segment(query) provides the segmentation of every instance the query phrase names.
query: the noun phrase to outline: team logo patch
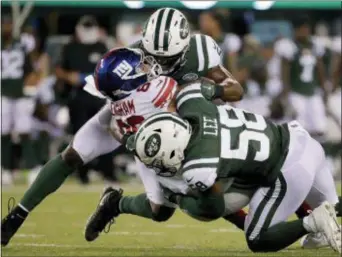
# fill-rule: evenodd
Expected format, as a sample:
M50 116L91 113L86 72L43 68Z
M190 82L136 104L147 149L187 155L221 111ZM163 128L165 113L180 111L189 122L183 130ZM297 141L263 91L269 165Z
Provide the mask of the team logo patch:
M156 133L152 135L146 140L145 147L145 154L149 157L154 157L158 152L160 148L161 144L161 138L159 134L157 133Z
M182 78L183 80L188 81L193 81L198 79L199 78L197 74L195 73L187 73L189 74L185 74Z

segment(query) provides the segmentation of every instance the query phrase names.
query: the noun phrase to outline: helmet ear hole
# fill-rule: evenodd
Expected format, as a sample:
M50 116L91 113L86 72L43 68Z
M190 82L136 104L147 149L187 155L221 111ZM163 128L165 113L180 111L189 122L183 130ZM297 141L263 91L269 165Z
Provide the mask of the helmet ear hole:
M175 150L173 150L170 155L170 159L172 159L175 155Z
M162 132L161 129L156 129L153 131L160 133Z

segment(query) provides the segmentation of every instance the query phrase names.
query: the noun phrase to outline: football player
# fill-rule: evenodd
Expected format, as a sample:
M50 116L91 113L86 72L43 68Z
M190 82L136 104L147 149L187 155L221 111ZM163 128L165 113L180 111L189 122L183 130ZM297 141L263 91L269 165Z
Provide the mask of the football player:
M180 117L169 113L160 113L152 116L142 124L133 138L135 151L141 161L154 168L157 176L181 177L191 189L197 192L197 198L192 199L192 212L200 214L211 213L215 219L224 214L224 192L230 184L229 178L239 178L251 183L258 183L260 187L253 196L249 205L249 212L246 218L245 231L249 248L254 252L277 251L287 247L308 233L323 233L331 247L341 253L341 235L334 207L338 200L333 179L326 165L324 152L320 144L296 121L281 125L277 125L265 119L261 116L225 105L217 106L204 99L200 83L195 83L184 88L177 94L176 103ZM304 199L315 209L305 218L287 222L287 218L295 212ZM177 204L189 198L178 195L173 198Z
M116 101L128 95L130 91L147 82L147 75L143 75L140 61L146 63L150 70L149 74L153 77L160 75L169 75L179 83L187 83L204 76L219 85L203 93L210 97L232 102L242 99L243 90L240 85L221 64L221 51L213 39L204 35L196 35L190 36L189 25L187 20L183 14L177 10L170 8L162 8L153 13L147 22L143 34L143 39L133 46L141 48L145 52L145 56L140 55L139 59L134 53L134 62L130 60L132 53L128 55L124 54L117 56L115 51L107 54L98 64L93 83L91 78L89 83L97 85L100 91L110 97L111 101ZM85 124L77 133L67 149L46 164L35 181L19 203L2 222L2 236L1 241L2 245L7 245L9 241L22 224L29 213L48 195L58 189L69 175L78 167L90 161L100 155L113 150L121 144L108 133L108 123L113 115L108 107L102 110ZM159 221L167 219L173 214L174 208L164 208L165 199L158 182L153 174L146 170L142 164L140 173L146 192L141 197L146 200L144 207L153 209L153 219ZM124 112L113 112L122 114L126 117L120 123L122 128L131 126L136 127L143 119L132 119L128 120L127 116L136 114L128 112L132 106L122 106ZM94 240L108 221L107 219L93 235L86 236L88 240ZM111 194L111 197L117 198L121 197L121 192ZM146 110L140 109L134 109L139 115ZM126 211L131 212L137 209L132 205L128 205L133 208ZM161 92L167 85L160 84ZM164 98L169 96L165 93L160 93ZM84 145L85 137L88 142ZM97 143L101 141L101 148ZM93 144L88 141L93 139ZM163 108L168 105L162 104ZM108 195L104 192L103 196Z
M30 135L33 123L32 119L35 103L33 98L27 93L37 81L33 69L29 54L33 47L26 43L31 43L29 36L25 35L20 38L13 38L12 34L13 28L12 17L3 15L1 19L2 24L1 39L1 115L2 119L1 128L1 146L3 150L1 151L2 169L2 182L10 184L12 180L9 172L11 160L11 136L12 132L16 133L20 136L23 154L23 158L26 168L34 169L37 164L35 156L32 150L33 145Z
M281 78L283 85L283 89L279 97L283 100L288 98L296 114L296 118L311 135L317 139L322 140L326 129L325 100L327 95L325 71L323 60L324 55L326 50L324 45L319 42L319 40L315 40L311 37L310 20L305 16L301 16L294 21L294 40L285 38L278 41L275 46L276 53L281 59ZM321 87L321 93L319 90Z
M48 162L40 172L37 178L20 202L2 222L2 245L6 245L22 224L29 213L48 195L58 189L65 180L76 168L89 162L98 156L112 151L120 145L119 141L115 140L109 130L112 114L121 133L134 132L139 124L147 117L157 111L168 110L169 104L175 91L177 84L175 80L163 76L149 82L148 81L160 72L160 66L151 57L146 59L141 51L130 49L118 49L110 52L104 56L98 64L94 74L94 78L88 78L90 86L95 85L100 93L111 99L111 104L106 106L80 129L71 143L64 152ZM149 176L153 172L145 172L142 177L145 186L154 186L153 197L147 193L142 195L146 200L157 196L160 200L162 194L159 187L153 185L158 183L153 176ZM173 213L174 209L164 214L162 206L164 198L161 202L157 202L159 212L154 212L153 220L161 221ZM237 94L241 91L235 81L228 91ZM223 97L226 91L219 90L213 93ZM144 73L146 63L149 64L150 73ZM138 89L134 93L130 92L134 89ZM235 84L236 90L232 90Z

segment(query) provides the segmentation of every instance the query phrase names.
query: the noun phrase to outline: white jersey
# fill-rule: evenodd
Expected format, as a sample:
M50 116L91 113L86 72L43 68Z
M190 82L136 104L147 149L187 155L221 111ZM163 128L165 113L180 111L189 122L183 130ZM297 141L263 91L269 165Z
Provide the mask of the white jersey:
M113 115L113 120L115 120L115 126L119 128L121 133L134 132L136 131L138 127L145 119L154 114L163 111L167 111L171 101L176 92L177 86L177 82L169 77L161 76L141 86L135 90L133 90L129 96L121 100L114 102L110 101L111 111ZM136 158L139 175L144 185L146 193L149 199L156 204L163 204L165 200L161 186L166 187L175 192L186 194L188 186L181 177L179 178L165 178L157 176L153 170L149 169L145 166ZM87 83L83 89L91 94L101 98L105 98L96 88L93 76L88 76L86 79Z
M129 96L118 101L112 102L110 103L113 116L117 126L122 134L133 132L135 132L140 124L148 117L158 112L167 111L169 105L177 89L177 82L169 77L161 76L140 86L136 90L132 90ZM93 76L89 76L86 78L87 84L84 89L88 92L99 97L104 97L95 87Z

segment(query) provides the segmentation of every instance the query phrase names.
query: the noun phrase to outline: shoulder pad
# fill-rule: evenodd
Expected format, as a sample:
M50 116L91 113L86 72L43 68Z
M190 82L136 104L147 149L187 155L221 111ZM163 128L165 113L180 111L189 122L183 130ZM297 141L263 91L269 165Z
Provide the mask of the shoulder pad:
M198 66L198 71L201 72L201 71L209 69L218 65L221 64L222 55L222 51L221 49L215 41L214 39L209 36L201 34L195 34L194 37L196 45L197 52Z
M292 40L285 38L283 39L281 39L275 43L275 45L274 49L276 54L281 57L290 60L292 60L297 50L297 48L295 44Z
M324 39L317 37L313 37L312 40L314 51L315 54L320 57L324 55L325 53L326 46L325 43Z
M241 39L236 35L232 33L228 33L225 37L224 40L224 44L226 48L226 50L230 53L238 52L241 48L242 42L241 44Z

